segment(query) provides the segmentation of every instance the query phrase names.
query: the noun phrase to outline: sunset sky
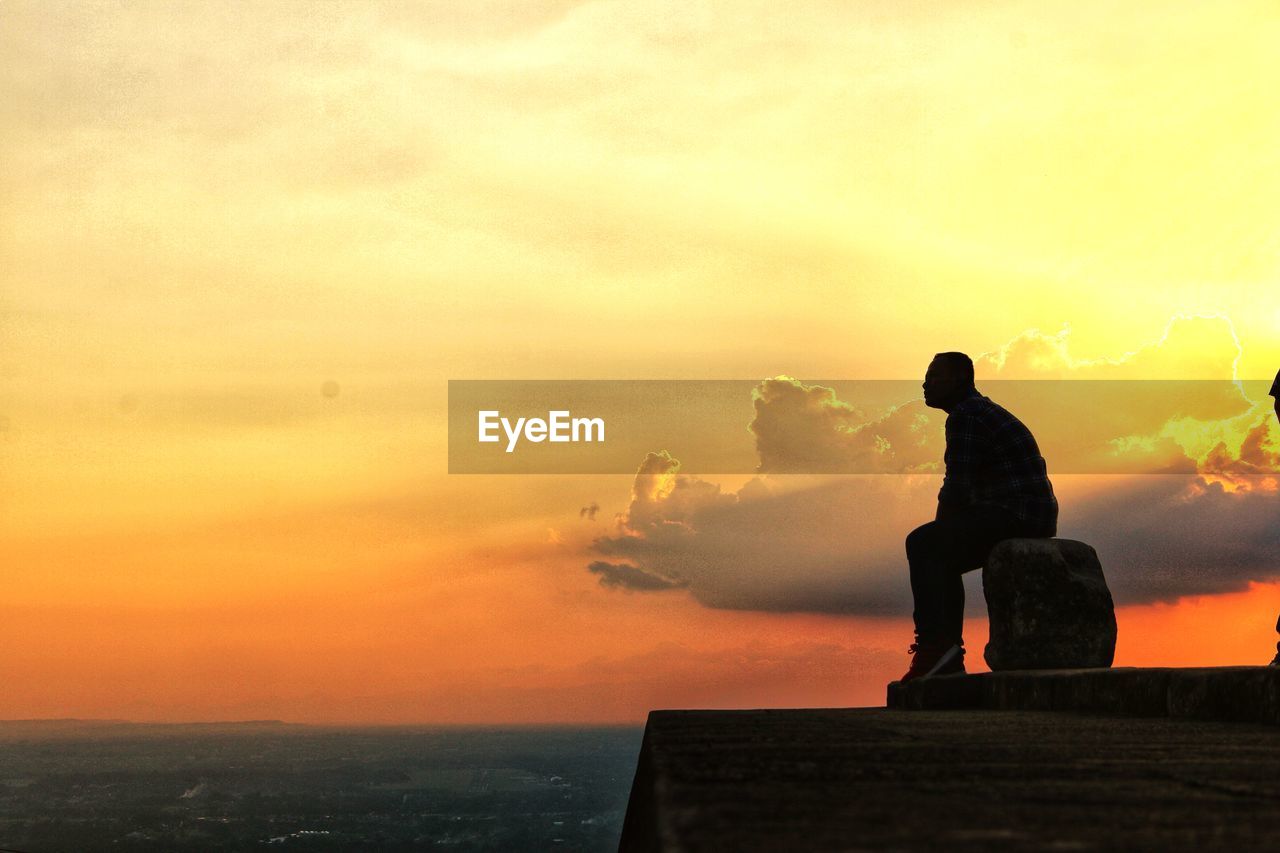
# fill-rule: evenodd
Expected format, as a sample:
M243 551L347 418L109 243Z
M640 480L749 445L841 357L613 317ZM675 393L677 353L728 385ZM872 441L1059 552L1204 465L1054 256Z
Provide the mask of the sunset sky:
M642 476L478 476L446 474L448 379L917 379L938 350L969 351L984 378L1271 379L1280 365L1280 9L1273 3L1184 2L627 2L73 3L0 2L0 570L0 718L281 719L308 722L634 722L652 708L874 705L905 668L912 633L902 537L932 515L938 477L873 477L836 483L683 475L679 506ZM1245 469L1280 450L1270 398L1242 393L1234 408L1192 422L1173 413L1115 438L1189 464L1187 477L1054 476L1054 446L1042 446L1062 504L1060 535L1094 542L1120 601L1117 665L1265 664L1273 655L1280 598L1280 490ZM611 549L617 562L682 585L641 591L587 569ZM976 575L970 577L969 668L980 668L985 630ZM662 539L673 517L693 519L680 542ZM727 505L713 528L699 510ZM837 613L813 605L844 593Z

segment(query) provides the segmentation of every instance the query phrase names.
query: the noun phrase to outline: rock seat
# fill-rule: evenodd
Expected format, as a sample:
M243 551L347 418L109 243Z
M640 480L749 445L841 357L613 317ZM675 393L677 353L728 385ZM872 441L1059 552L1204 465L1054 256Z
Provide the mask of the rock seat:
M990 624L990 638L983 655L991 670L1064 669L1110 667L1113 661L1117 630L1113 601L1094 548L1076 540L1054 539L1008 539L997 544L989 555L982 577Z

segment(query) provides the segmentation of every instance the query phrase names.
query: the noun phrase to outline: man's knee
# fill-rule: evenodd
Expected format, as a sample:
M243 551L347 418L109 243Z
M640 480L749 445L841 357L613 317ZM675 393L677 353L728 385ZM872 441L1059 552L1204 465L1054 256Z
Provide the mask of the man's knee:
M908 558L922 554L930 545L935 538L936 522L928 522L913 530L906 536L905 545Z

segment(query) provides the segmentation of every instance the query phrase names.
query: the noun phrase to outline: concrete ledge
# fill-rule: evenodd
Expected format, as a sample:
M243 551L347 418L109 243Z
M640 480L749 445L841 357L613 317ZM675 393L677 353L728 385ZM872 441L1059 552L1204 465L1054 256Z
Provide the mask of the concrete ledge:
M986 701L984 694L987 688L985 675L948 675L922 679L906 684L894 681L889 685L887 707L906 710L938 710L975 709L985 707Z
M877 709L662 710L650 713L618 849L624 853L867 851L927 852L1192 850L1207 853L1273 849L1280 830L1280 782L1280 727L1188 719L1014 710L900 711ZM1256 670L1105 670L1034 674L1035 682L1011 673L937 678L902 693L902 698L1012 701L1107 703L1135 683L1152 697L1160 684L1188 713L1195 709L1238 714L1237 701L1269 696L1276 679L1270 672Z
M904 710L969 710L1072 711L1136 717L1161 717L1280 724L1280 667L1226 667L1191 669L1139 668L1017 671L946 676L920 679L908 683L894 682L887 687L887 708Z
M1178 718L1280 724L1280 667L1232 667L1194 670L1170 670L1167 698L1168 716Z

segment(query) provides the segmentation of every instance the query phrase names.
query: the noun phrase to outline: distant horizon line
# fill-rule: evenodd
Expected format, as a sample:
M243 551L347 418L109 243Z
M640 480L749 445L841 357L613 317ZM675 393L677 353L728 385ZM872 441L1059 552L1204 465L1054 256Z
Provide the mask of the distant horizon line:
M635 728L644 727L645 721L633 723L603 722L598 723L568 722L459 723L453 722L409 722L397 723L375 722L297 722L275 719L152 721L120 718L72 717L51 717L47 718L0 718L0 727L23 725L116 725L164 727L169 726L247 726L309 728L374 728L495 729Z

